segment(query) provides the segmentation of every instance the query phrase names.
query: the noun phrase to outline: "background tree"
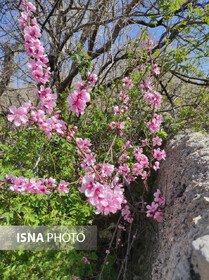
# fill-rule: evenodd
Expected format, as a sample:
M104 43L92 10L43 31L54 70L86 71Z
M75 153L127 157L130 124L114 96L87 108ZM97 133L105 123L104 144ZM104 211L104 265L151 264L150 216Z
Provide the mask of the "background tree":
M161 60L161 72L165 73L169 72L173 75L186 82L203 85L208 85L208 81L206 77L206 67L200 68L203 59L208 56L208 48L207 43L208 37L209 5L209 1L187 1L183 0L168 1L115 0L113 1L104 1L98 0L94 1L88 0L67 1L63 0L52 1L36 0L35 3L37 10L36 15L39 19L39 23L42 27L42 31L48 53L50 59L49 64L54 73L52 84L56 86L57 91L61 93L65 91L66 87L70 87L78 72L79 57L74 55L86 55L86 58L93 62L100 77L100 82L107 74L107 72L118 66L119 62L128 58L127 52L129 40L134 41L139 38L141 33L145 30L153 37L155 33L155 42L151 49L152 54L157 54L158 60ZM3 46L8 42L13 44L12 52L17 53L15 61L19 63L18 56L21 52L21 64L27 63L22 55L23 47L23 35L19 28L17 10L20 10L20 2L12 1L1 2L1 16L2 22L0 31L2 42L1 52L3 62L5 57ZM21 71L17 75L21 79ZM113 77L111 74L113 80L117 74L116 73ZM142 43L138 41L139 46ZM123 69L126 64L123 63Z

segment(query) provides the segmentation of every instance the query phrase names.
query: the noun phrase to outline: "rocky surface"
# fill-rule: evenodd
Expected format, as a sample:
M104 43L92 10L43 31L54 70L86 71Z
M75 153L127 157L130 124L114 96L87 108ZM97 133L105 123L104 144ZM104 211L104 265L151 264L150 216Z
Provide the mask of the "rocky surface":
M176 136L166 147L167 157L166 161L162 163L158 177L155 184L157 188L161 189L166 199L167 205L165 210L163 223L158 226L158 233L156 234L155 245L153 248L152 261L152 275L145 279L160 280L209 280L209 135L204 135L200 133L189 133Z

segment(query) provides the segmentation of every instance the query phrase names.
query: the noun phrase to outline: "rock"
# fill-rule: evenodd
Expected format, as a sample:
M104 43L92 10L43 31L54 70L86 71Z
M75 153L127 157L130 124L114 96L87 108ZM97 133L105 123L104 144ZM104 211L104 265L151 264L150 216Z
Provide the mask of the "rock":
M187 135L179 134L166 147L167 159L162 164L155 183L155 188L161 189L166 200L166 205L163 222L158 225L158 239L153 253L152 276L147 279L160 280L180 280L199 279L204 280L209 279L209 206L208 197L209 199L209 136L198 133L193 133L189 132Z
M199 274L202 280L208 280L209 278L209 235L205 235L197 239L192 242L193 250L192 262L193 266L195 272Z

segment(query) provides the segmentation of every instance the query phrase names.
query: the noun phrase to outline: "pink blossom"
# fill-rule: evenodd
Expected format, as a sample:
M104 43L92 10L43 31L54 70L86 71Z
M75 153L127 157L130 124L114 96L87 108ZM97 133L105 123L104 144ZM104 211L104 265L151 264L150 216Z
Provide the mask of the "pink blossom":
M124 122L120 122L119 124L120 136L125 127L125 123Z
M117 179L114 179L110 185L104 184L99 183L95 181L95 176L94 174L86 173L82 180L82 184L79 190L85 194L88 198L88 202L93 206L96 207L96 214L103 213L107 215L110 213L115 213L119 210L121 209L121 205L124 201L123 190L121 185L117 183Z
M123 102L125 104L128 102L129 98L127 94L126 94L121 91L118 95L119 96L119 100Z
M26 51L28 55L32 57L35 56L36 53L35 52L36 50L34 46L30 44L31 45L26 45Z
M27 114L28 112L27 108L22 106L22 107L17 108L14 106L12 106L8 109L10 109L11 114L8 114L7 117L10 122L12 122L13 121L16 127L17 126L24 125L28 122L28 118Z
M44 84L46 84L48 81L49 83L50 73L51 75L50 68L49 66L47 69L45 69L42 81L40 81Z
M153 166L153 168L156 172L160 167L159 166L159 162L157 160Z
M32 70L36 70L39 65L43 66L41 64L36 61L32 59L33 60L31 60L27 63L28 67Z
M151 133L154 133L159 131L160 129L160 124L161 124L160 120L159 120L155 118L154 119L153 117L152 122L148 122L147 125L147 126L150 130Z
M138 160L138 157L139 159L142 153L143 153L143 149L142 148L138 148L133 151L135 152L133 152L137 160Z
M42 98L46 98L49 94L50 96L51 90L50 88L44 88L44 87L42 84L40 87L40 90L35 89L36 93L37 93L37 97Z
M155 98L154 102L155 100L155 108L157 109L161 107L161 100L162 98L160 93L155 91L154 92Z
M148 209L147 213L147 217L153 217L153 215L158 208L158 204L157 204L153 202L152 203L151 205L147 205L146 208Z
M162 142L162 139L157 136L158 137L154 137L152 141L153 141L153 146L157 146L155 145L161 146Z
M90 264L90 261L86 258L88 257L82 257L82 261L86 264Z
M109 129L113 130L116 126L116 123L115 122L111 122L109 125Z
M28 18L28 14L24 12L21 13L21 18L18 19L18 22L22 25L20 26L24 29L26 26L26 25Z
M59 185L56 189L60 191L60 195L62 195L62 192L68 193L69 191L70 190L66 187L70 184L69 183L64 181L65 180L61 180Z
M91 144L89 140L85 138L85 139L80 138L76 138L76 140L81 149L86 153L90 153L92 151L88 148L92 145ZM81 152L79 151L78 151L79 153Z
M85 158L84 158L82 162L81 160L81 166L84 170L88 171L92 169L90 167L94 166L95 161L96 163L95 155L92 153L89 154L87 154Z
M37 193L39 193L43 195L46 194L50 194L50 192L45 185L40 185L37 191Z
M36 10L35 6L30 2L29 3L28 1L27 6L28 11L35 12Z
M158 64L155 64L153 69L151 70L151 74L159 75L160 73L160 71L157 65Z
M26 26L24 30L25 32L25 36L27 36L27 35L31 37L32 39L36 39L41 37L40 28L37 26Z
M40 110L35 111L35 110L31 112L31 116L33 120L39 124L43 124L46 120L45 119L45 115L44 111Z
M92 74L89 72L87 73L88 77L88 82L93 86L95 86L96 81L97 83L97 79L98 79L96 74Z
M146 85L150 87L149 88L145 90L145 87L142 83L141 87L142 86L143 99L147 101L147 103L151 105L152 107L156 108L156 109L161 107L161 97L160 93L155 91L153 92L151 88L151 85L147 85L149 84Z
M159 147L158 149L154 149L154 155L153 153L154 158L158 160L159 161L163 159L165 160L166 154L164 150L161 151Z
M90 94L85 90L77 91L76 89L75 91L71 93L67 99L67 101L70 106L71 111L75 112L77 117L80 115L78 114L84 114L84 111L86 107L86 102L89 102L90 100Z
M123 85L124 87L128 87L128 89L132 89L133 88L133 84L130 78L126 77L123 79Z
M123 150L126 150L128 148L126 147L132 148L132 146L130 142L131 141L127 141L127 143L126 141L122 147Z
M59 114L58 116L59 111L58 111L50 118L46 119L45 116L44 112L41 110L37 110L39 111L33 111L32 110L31 115L34 121L38 123L39 127L39 129L44 131L44 134L48 136L49 140L51 138L52 134L53 131L57 133L59 136L63 135L66 130L66 123L62 120L59 119Z
M121 165L120 165L118 169L118 173L125 176L129 175L130 171L130 170L129 166L125 163Z
M142 141L142 145L144 146L148 145L148 143L147 139L143 140Z
M142 85L141 83L141 86L142 90L147 90L151 92L152 92L152 90L151 83L149 81L145 80L144 81Z
M31 77L34 78L37 83L42 83L43 79L43 75L44 75L43 71L43 67L40 65L38 65L35 71L34 69L31 73Z
M125 226L124 226L120 224L119 223L118 228L124 231L126 231L126 230ZM122 244L121 245L122 247Z
M155 212L153 218L159 222L162 222L162 218L163 220L162 216L162 212L163 211L159 210Z
M122 161L125 161L130 158L127 153L126 150L121 156L119 160L119 163L122 164Z
M49 94L45 97L41 97L41 101L43 102L39 105L39 108L45 111L46 111L47 114L51 114L53 112L53 108L56 107L56 103L55 100L57 99L57 95L55 94Z
M13 180L14 176L13 176L9 174L7 175L6 175L4 180L2 181L7 184L11 184Z
M143 170L143 166L141 164L137 163L136 162L133 166L133 174L137 175L141 175Z
M134 154L137 161L141 164L143 168L145 168L149 166L149 161L147 157L147 156L142 153L143 150L140 148L138 148L138 149L134 151Z
M101 169L102 174L104 177L111 176L114 171L114 165L108 164L110 163L106 163L102 165L102 171Z
M41 62L42 66L46 67L44 66L46 65L42 65L49 62L48 58L47 57L45 53L44 55L40 56L39 57L38 63L39 62Z
M143 171L142 176L142 180L147 180L148 176L147 172L145 171Z
M159 200L159 205L160 205L162 209L163 207L164 209L165 205L166 202L164 197L161 197Z
M108 250L106 250L106 254L110 254L110 251Z
M157 190L154 194L154 203L153 201L150 207L150 205L146 205L146 202L145 204L147 209L148 209L146 213L147 217L151 217L159 222L162 222L162 208L166 207L165 206L165 199L162 195L159 189L157 189Z
M56 184L56 180L51 177L48 179L44 179L46 178L41 179L43 180L43 184L44 182L48 187L55 188L56 186L55 182Z
M35 39L32 41L32 45L34 48L34 52L33 56L38 60L40 56L44 55L45 51L45 50L42 43L41 43L39 39Z
M85 193L86 197L93 197L96 189L97 187L94 181L95 180L94 178L95 176L91 174L89 174L87 173L83 178L81 187L79 187L79 191L83 193Z
M28 179L27 179L22 176L18 178L19 177L13 176L12 181L9 185L9 189L12 191L17 192L15 193L20 193L24 194L24 193L27 189L27 187Z
M121 212L122 216L123 216L124 220L130 223L131 223L133 222L133 218L131 217L131 213L128 205L126 205L122 208Z
M149 46L153 46L153 41L152 40L148 38L148 39L145 40L145 44Z
M29 26L38 26L37 19L35 18L33 18L31 22L31 25Z
M88 92L92 91L91 90L91 88L87 86L85 81L79 81L81 82L77 82L76 85L76 90L80 92L80 91L84 90Z
M157 190L154 194L154 198L155 196L154 201L157 202L158 202L161 196L161 192L158 188Z
M154 201L159 203L159 206L160 204L163 208L165 205L165 199L166 198L162 197L162 194L160 190L158 188L157 190L154 194Z
M114 111L114 115L116 115L120 113L119 108L118 106L115 106L113 107Z

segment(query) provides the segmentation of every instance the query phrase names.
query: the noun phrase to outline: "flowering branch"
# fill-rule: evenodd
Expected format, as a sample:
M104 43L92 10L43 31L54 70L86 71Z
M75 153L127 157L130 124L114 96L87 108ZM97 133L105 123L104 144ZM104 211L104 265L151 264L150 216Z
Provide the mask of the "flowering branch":
M148 180L151 175L151 170L159 170L159 160L165 159L165 151L159 148L155 149L154 146L161 146L162 140L155 134L159 132L162 121L162 116L157 114L155 110L161 107L161 96L157 91L153 90L150 82L144 80L141 85L141 90L143 98L151 108L152 112L150 121L145 124L151 138L142 140L142 147L134 146L128 140L124 143L117 167L112 164L106 163L109 154L116 142L117 136L123 137L126 126L124 119L125 114L128 110L129 93L134 87L131 77L125 77L123 80L123 89L118 95L120 105L113 108L115 120L109 124L109 129L114 130L115 134L112 142L106 154L102 163L96 163L96 154L91 151L91 144L89 140L76 137L77 130L77 126L71 126L71 114L75 113L76 117L83 115L91 98L90 93L97 81L97 75L87 72L86 81L77 82L74 92L73 90L66 99L70 109L68 124L62 119L61 111L57 110L56 103L57 95L52 93L52 89L48 87L50 76L50 68L46 66L49 61L44 48L40 40L41 32L36 19L32 16L36 9L32 3L23 0L22 12L19 21L24 31L25 45L25 49L30 59L28 65L31 71L30 75L38 85L38 89L35 89L36 95L41 102L37 109L34 107L31 101L25 103L17 109L14 105L9 108L8 120L17 126L29 124L38 126L41 131L50 139L54 134L70 143L69 139L72 139L75 144L77 152L80 157L80 164L82 171L79 180L81 184L79 191L85 194L89 203L96 208L96 214L102 213L106 215L122 210L122 216L127 222L132 223L133 219L124 195L125 187L123 178L129 183L136 180L140 175L144 183L145 189L148 193ZM8 184L11 191L23 193L26 192L48 194L54 189L60 190L60 193L70 191L67 187L70 183L61 180L59 186L55 185L54 179L42 179L38 182L33 178L29 180L25 178L10 177L8 176L3 183ZM151 206L147 205L147 216L160 221L164 205L161 199ZM150 77L156 77L160 72L157 65L152 65ZM144 151L145 146L150 149L149 159ZM148 51L152 43L149 39L146 43ZM127 117L125 122L130 122L131 118ZM139 70L134 67L133 72Z

